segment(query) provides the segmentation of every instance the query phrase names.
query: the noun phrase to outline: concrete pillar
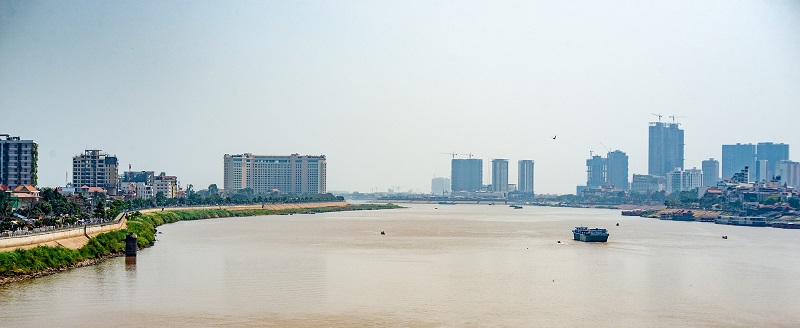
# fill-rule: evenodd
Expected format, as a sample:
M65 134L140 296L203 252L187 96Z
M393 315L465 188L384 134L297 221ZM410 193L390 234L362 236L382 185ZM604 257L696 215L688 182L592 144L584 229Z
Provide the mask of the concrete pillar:
M137 248L137 235L133 233L131 233L126 236L126 242L125 255L128 257L134 257L136 256Z

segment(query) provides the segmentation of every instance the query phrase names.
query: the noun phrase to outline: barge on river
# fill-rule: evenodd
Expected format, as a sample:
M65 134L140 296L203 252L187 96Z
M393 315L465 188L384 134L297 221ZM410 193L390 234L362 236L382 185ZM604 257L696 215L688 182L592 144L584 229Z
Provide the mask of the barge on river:
M609 235L607 229L595 228L590 229L590 228L583 226L577 226L573 231L573 236L574 240L582 241L587 242L606 242Z
M736 225L741 226L747 226L766 227L767 225L765 217L756 217L734 216L723 216L716 219L715 222L717 224Z

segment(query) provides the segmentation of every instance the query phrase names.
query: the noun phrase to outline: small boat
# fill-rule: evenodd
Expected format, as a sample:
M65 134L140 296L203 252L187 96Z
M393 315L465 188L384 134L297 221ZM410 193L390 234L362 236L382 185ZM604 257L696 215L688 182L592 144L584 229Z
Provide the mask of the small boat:
M520 209L524 208L521 206L516 205L512 206L514 209Z

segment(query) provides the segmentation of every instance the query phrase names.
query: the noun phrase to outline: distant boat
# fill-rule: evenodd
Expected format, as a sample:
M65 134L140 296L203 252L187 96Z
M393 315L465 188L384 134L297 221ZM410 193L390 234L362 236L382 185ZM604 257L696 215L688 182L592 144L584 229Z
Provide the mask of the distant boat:
M609 234L608 235L607 229L595 228L590 229L590 228L583 226L577 226L573 231L573 236L574 240L588 242L607 242Z
M521 206L516 205L512 206L514 209L520 209L524 208Z
M736 225L741 226L747 226L766 227L767 225L765 217L751 217L729 216L723 216L716 219L715 222L717 224Z

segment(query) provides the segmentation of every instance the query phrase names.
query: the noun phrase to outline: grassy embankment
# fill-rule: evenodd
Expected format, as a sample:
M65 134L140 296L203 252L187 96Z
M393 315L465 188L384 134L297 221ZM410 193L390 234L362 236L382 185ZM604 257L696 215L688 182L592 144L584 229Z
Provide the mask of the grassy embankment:
M155 240L156 228L161 225L181 221L196 220L213 218L255 216L260 215L281 215L318 213L340 211L387 209L401 208L397 205L367 204L359 204L340 207L298 208L278 210L256 209L233 210L215 209L178 210L174 211L154 212L142 214L135 212L128 216L127 228L120 230L100 234L90 239L88 243L81 248L76 250L60 247L41 246L30 249L19 249L7 252L0 252L0 277L10 277L24 275L32 275L50 271L57 272L74 266L80 262L95 259L99 259L122 254L125 248L125 238L128 233L133 232L138 236L138 245L140 249L153 245Z

